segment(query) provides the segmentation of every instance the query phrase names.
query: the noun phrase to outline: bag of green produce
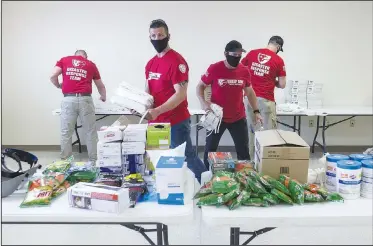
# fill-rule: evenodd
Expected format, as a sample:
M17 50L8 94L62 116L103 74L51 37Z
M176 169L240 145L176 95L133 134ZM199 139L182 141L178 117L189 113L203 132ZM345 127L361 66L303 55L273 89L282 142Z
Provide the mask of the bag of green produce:
M271 194L275 195L278 199L288 204L294 205L293 204L293 202L291 198L287 195L280 191L276 189L272 189L271 192Z
M269 206L268 202L260 198L247 198L249 199L245 199L242 201L242 205L244 206L248 206L263 207L269 207Z
M325 198L326 201L337 202L342 202L343 204L344 200L343 198L340 194L336 193L328 193L326 197Z
M233 210L236 209L241 206L243 198L248 195L246 191L242 191L237 197L232 200L231 200L227 202L227 207L228 205L229 210Z
M28 191L25 198L21 204L20 207L22 208L31 207L46 206L50 205L52 199L52 195L53 189L49 186L40 186Z
M205 183L195 195L193 198L193 199L197 199L201 197L205 196L212 193L212 183L211 181L206 183Z
M260 177L258 173L256 171L250 170L248 171L247 172L247 176L253 179L254 180L259 182L260 181Z
M243 173L241 172L237 172L239 173L236 173L235 177L238 182L242 185L243 189L246 189L248 187L247 178L246 180L247 176Z
M307 190L305 190L304 193L304 198L305 202L320 202L324 201L324 200L321 195L317 193L313 193Z
M258 181L253 179L249 177L247 177L248 186L249 186L251 190L255 193L260 193L258 194L265 193L269 193L266 190Z
M259 180L262 185L268 190L271 190L273 187L272 186L268 181L263 178L263 175L259 175Z
M225 194L230 192L239 188L239 184L237 182L230 178L226 176L221 176L223 177L215 177L212 182L212 192L215 193L221 193Z
M304 202L304 189L301 184L297 181L293 179L291 179L289 183L289 187L290 195L293 201L298 204L303 204Z
M290 195L290 191L285 186L285 185L273 178L267 175L263 175L263 178L274 188L278 190L287 195Z
M270 204L275 205L279 204L279 200L275 195L271 194L260 194L259 197L265 201L266 201Z
M210 194L200 198L199 199L198 203L197 201L197 206L212 205L218 205L223 203L223 195L221 194Z
M224 195L223 196L223 203L225 203L229 201L234 199L235 198L240 194L240 190L239 189L235 189L237 190L234 190Z
M226 176L224 177L234 178L234 173L226 171L218 171L214 174L213 178L218 177L222 177Z

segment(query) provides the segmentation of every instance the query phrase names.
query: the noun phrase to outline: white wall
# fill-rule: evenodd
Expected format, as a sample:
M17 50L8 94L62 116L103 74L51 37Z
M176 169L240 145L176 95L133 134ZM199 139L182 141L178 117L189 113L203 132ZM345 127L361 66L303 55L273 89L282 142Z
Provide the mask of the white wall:
M148 26L151 20L161 17L168 23L171 35L171 46L183 55L190 65L189 105L193 108L199 107L195 94L195 86L209 64L224 59L223 50L226 43L234 38L241 41L246 49L253 49L265 46L271 35L281 35L285 41L283 57L287 65L288 79L310 79L324 84L325 105L332 106L341 105L372 106L372 2L234 2L131 2L3 2L3 13L3 76L2 84L3 144L12 145L59 145L59 117L52 116L51 111L59 106L62 97L61 92L53 87L49 81L49 75L56 61L64 56L73 54L76 49L86 49L89 57L98 65L109 94L115 89L118 83L124 80L142 88L144 84L144 65L155 54L148 38ZM355 128L349 128L348 122L331 130L328 134L328 145L363 145L372 144L372 121L371 116L357 119ZM309 127L304 117L303 137L309 142L315 129ZM231 139L226 135L220 145L232 145ZM96 91L94 97L99 98ZM201 136L201 143L205 142Z

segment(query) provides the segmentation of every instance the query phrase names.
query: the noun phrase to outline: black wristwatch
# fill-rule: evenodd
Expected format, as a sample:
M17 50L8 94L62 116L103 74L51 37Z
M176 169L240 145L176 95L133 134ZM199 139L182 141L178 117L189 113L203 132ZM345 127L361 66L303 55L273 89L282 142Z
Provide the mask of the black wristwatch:
M253 113L256 114L256 113L260 114L260 112L257 108L257 110L254 110Z

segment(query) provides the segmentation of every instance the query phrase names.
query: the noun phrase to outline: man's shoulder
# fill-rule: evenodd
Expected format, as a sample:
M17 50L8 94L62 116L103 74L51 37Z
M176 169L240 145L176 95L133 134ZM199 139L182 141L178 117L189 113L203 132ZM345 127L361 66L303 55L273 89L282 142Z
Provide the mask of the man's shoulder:
M210 63L209 70L213 70L218 69L224 66L225 67L223 59L222 61L219 61L211 64Z
M187 65L186 59L179 53L176 51L172 49L169 51L171 56L169 57L172 59L178 62L179 63L183 63Z
M156 55L154 56L148 60L148 62L146 64L145 68L147 69L154 61L156 57Z

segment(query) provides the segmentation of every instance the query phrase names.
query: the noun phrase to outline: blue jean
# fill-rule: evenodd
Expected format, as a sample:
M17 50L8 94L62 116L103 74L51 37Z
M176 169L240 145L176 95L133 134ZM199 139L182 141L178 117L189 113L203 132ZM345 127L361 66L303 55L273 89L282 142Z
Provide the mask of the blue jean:
M196 154L195 150L192 145L191 136L190 138L191 128L191 123L190 118L186 120L181 122L171 127L171 148L174 148L186 142L185 156L186 156L187 167L195 174L195 176L199 183L201 182L201 174L206 171L207 171L202 161Z

